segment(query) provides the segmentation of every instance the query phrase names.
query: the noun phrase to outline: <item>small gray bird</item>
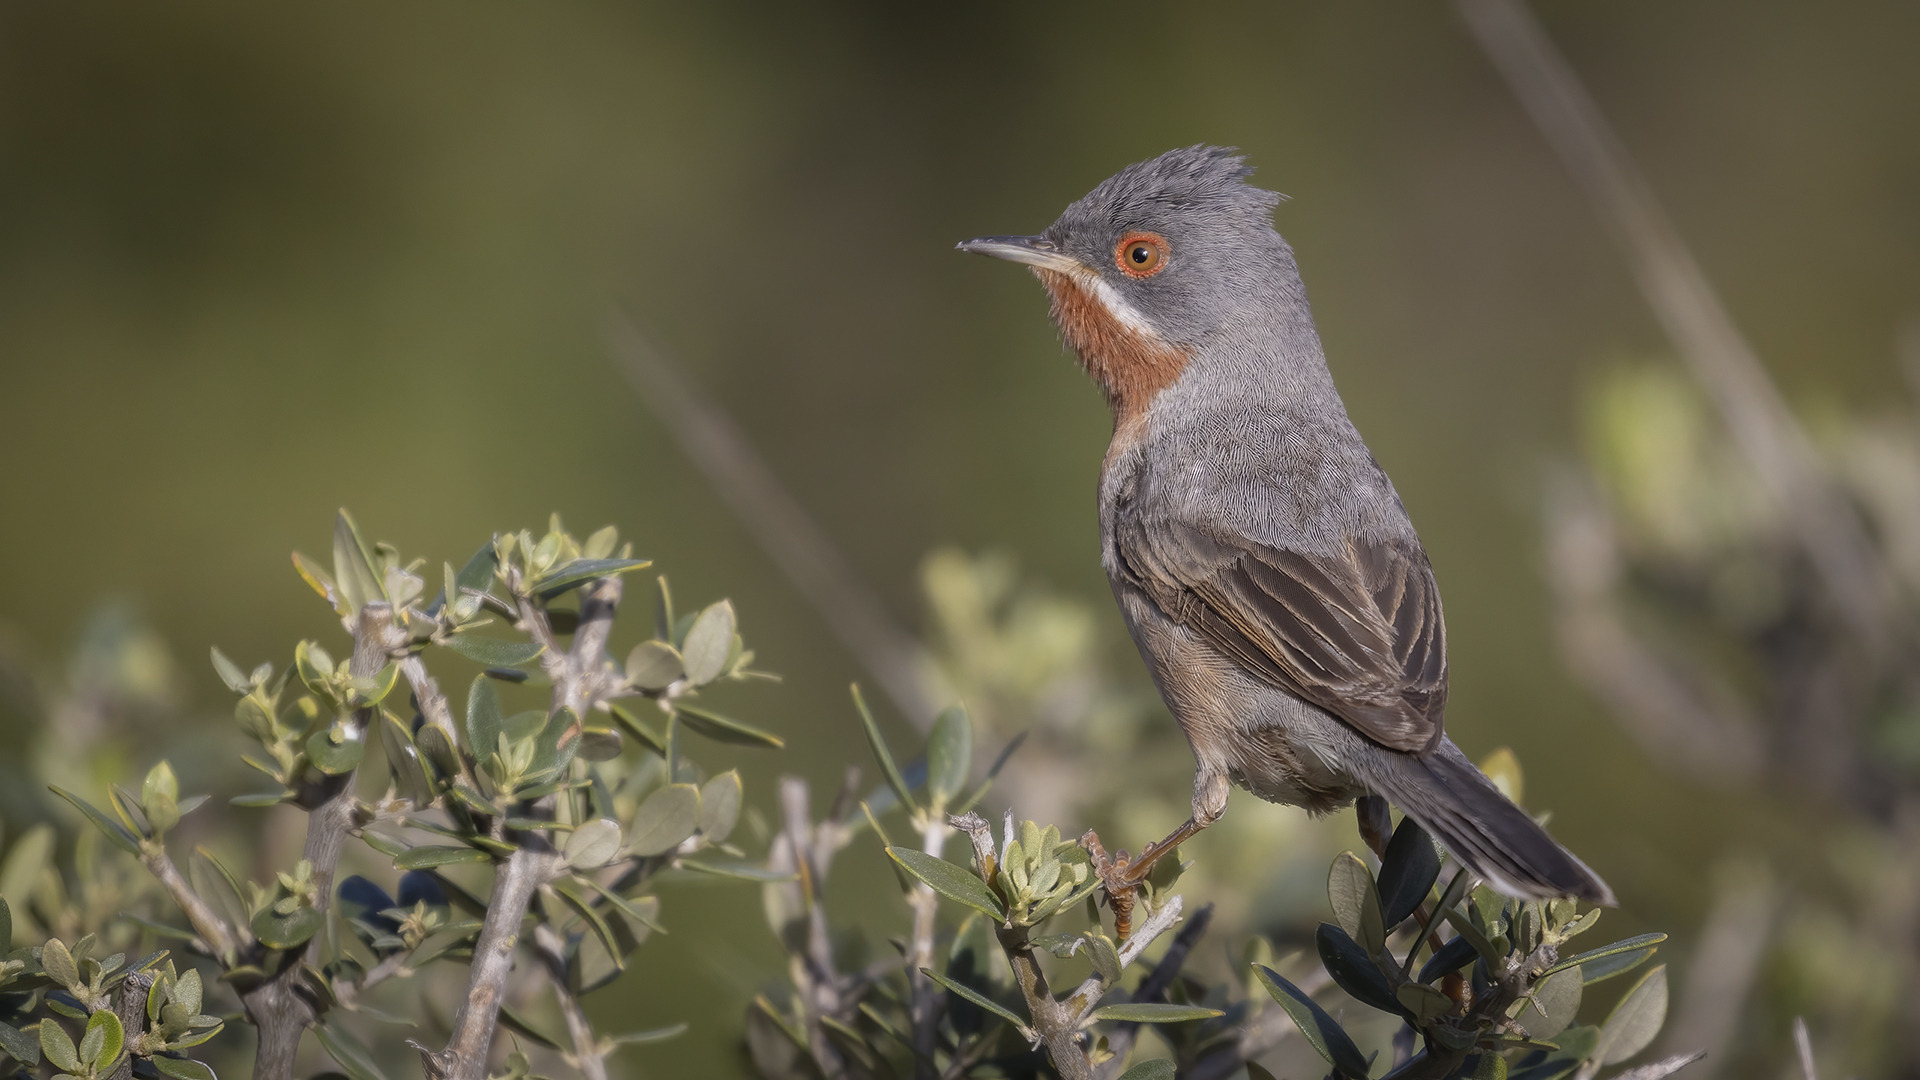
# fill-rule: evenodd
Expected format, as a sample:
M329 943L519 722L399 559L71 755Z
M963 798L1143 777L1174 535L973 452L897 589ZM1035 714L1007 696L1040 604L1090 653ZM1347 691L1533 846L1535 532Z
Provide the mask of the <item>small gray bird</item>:
M1521 898L1575 897L1611 905L1608 886L1498 790L1442 732L1448 670L1442 608L1429 560L1396 491L1352 424L1330 376L1292 250L1270 223L1280 196L1245 183L1252 170L1234 150L1196 145L1130 166L1096 187L1040 235L984 237L959 244L960 250L1028 264L1049 292L1053 322L1108 398L1116 424L1098 484L1103 563L1125 621L1197 760L1190 821L1136 858L1108 858L1088 834L1117 915L1130 912L1132 892L1156 859L1222 816L1232 782L1264 799L1326 814L1360 797L1383 796L1411 816L1493 889Z

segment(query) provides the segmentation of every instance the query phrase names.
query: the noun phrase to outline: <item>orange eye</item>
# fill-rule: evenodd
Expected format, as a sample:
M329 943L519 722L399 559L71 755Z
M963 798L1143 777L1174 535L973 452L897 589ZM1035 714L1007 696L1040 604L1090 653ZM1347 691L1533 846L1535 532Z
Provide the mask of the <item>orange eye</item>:
M1168 246L1163 237L1152 233L1136 232L1125 235L1116 247L1116 263L1122 271L1136 278L1149 277L1164 268L1168 255Z

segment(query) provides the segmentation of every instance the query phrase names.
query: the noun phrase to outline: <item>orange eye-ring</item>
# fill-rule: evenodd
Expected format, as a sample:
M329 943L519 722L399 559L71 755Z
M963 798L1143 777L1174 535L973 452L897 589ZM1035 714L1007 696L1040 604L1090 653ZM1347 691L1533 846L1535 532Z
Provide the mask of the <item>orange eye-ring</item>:
M1157 234L1145 232L1131 232L1122 237L1115 250L1116 263L1122 271L1135 278L1146 278L1162 270L1166 265L1169 253L1167 242Z

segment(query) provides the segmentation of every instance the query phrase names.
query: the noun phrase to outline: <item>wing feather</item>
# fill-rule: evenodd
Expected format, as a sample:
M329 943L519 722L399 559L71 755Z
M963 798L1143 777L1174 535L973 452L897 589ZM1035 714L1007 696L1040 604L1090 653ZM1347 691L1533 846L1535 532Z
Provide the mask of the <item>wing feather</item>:
M1114 540L1124 572L1167 616L1187 626L1249 670L1344 719L1368 738L1392 748L1423 753L1437 745L1442 733L1447 674L1444 624L1437 587L1424 552L1413 541L1353 541L1337 556L1319 556L1256 543L1179 523L1149 523L1133 518L1119 521Z

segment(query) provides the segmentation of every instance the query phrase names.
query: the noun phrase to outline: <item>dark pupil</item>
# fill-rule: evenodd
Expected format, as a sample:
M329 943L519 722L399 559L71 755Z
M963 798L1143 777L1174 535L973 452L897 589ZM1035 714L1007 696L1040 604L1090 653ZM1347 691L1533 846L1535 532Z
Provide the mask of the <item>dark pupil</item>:
M1143 264L1151 260L1152 255L1151 250L1147 245L1136 245L1131 249L1129 254L1132 261L1138 264Z

